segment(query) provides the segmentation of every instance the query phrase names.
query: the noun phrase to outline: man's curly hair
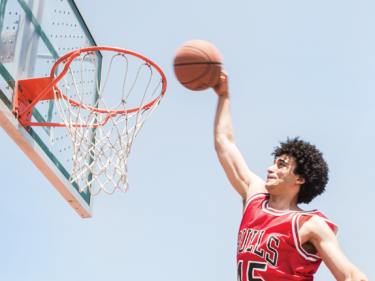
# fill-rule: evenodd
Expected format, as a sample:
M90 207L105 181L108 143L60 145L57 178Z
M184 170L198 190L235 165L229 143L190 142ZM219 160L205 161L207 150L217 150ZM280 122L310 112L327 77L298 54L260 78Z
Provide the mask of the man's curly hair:
M328 174L329 170L327 164L323 158L323 154L313 145L308 142L302 141L297 137L293 139L288 138L286 142L280 142L280 147L276 147L272 154L275 158L275 159L285 154L294 158L296 165L294 170L294 174L302 176L305 179L305 183L301 185L298 197L298 203L309 203L317 196L321 194L325 191L325 187L328 181Z

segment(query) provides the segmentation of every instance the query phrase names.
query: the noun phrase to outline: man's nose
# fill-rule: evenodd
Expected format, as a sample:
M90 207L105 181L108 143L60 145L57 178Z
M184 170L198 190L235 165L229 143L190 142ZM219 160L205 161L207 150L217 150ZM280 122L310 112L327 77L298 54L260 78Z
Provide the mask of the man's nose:
M275 166L277 165L274 165L270 166L267 170L268 173L271 173L275 171Z

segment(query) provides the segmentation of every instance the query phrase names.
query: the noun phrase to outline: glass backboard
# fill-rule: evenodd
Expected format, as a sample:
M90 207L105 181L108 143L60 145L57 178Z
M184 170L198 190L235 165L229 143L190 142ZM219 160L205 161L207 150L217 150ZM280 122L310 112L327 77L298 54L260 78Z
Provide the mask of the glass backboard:
M87 189L80 193L77 186L69 184L68 180L72 169L72 149L71 140L65 128L32 127L28 132L13 115L12 111L15 81L23 79L49 76L53 64L63 55L76 49L97 45L92 33L87 24L76 2L72 0L1 0L0 9L0 125L82 218L92 217L92 197ZM95 58L82 62L79 57L71 66L73 73L83 66L83 75L79 77L78 83L85 83L85 87L92 94L87 96L86 104L94 104L97 97L97 88L95 83L100 83L102 63L103 58L100 52L95 52ZM33 121L40 122L61 122L54 100L39 102L33 110Z

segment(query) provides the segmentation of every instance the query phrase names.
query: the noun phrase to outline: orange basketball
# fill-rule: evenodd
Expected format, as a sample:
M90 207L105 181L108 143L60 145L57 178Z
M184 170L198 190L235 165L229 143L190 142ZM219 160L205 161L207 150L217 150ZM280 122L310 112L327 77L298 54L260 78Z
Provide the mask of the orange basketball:
M215 86L219 83L222 66L222 59L220 53L216 47L210 43L202 40L193 40L185 43L177 51L174 62L174 68L175 74L180 83L187 88L194 91L199 91Z

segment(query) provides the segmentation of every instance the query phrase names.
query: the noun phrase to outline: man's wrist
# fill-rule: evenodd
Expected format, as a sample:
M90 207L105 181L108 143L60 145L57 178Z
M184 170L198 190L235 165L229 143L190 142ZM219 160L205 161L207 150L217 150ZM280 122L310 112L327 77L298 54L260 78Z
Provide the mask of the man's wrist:
M220 97L229 97L229 90L225 90L227 91L223 91L217 92L217 95Z

